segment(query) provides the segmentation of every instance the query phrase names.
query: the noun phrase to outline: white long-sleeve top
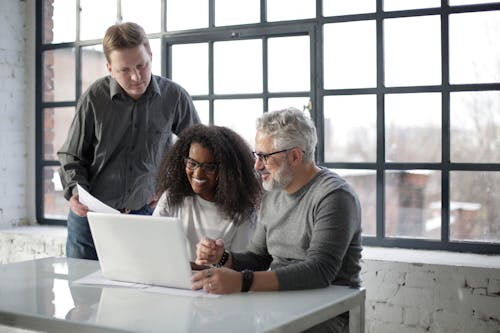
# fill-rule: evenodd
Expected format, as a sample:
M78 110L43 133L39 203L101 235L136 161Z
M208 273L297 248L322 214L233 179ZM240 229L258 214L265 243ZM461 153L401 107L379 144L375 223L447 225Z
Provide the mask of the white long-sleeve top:
M196 258L196 245L204 236L214 239L224 239L224 244L226 249L232 252L244 252L255 230L256 223L255 219L256 213L251 220L246 220L236 226L232 220L227 219L217 207L215 203L205 200L197 195L186 197L180 206L175 208L169 207L166 198L166 194L163 193L153 213L153 216L165 216L176 217L181 220L188 242L188 253L193 262Z

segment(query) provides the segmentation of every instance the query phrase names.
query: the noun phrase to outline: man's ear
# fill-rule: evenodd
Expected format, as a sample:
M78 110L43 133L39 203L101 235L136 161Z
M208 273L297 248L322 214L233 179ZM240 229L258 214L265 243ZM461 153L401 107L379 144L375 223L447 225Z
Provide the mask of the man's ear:
M110 64L108 63L106 63L106 67L107 69L109 74L112 75L112 69Z
M303 157L303 152L300 148L296 147L292 149L290 153L291 153L292 159L292 164L296 165L302 163Z

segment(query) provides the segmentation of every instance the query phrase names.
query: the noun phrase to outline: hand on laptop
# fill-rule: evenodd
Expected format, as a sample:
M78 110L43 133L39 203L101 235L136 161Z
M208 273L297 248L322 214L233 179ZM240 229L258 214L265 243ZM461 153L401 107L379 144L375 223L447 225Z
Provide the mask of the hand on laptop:
M196 253L197 257L195 263L199 265L217 264L220 260L224 252L224 243L222 239L213 240L205 236L196 246Z

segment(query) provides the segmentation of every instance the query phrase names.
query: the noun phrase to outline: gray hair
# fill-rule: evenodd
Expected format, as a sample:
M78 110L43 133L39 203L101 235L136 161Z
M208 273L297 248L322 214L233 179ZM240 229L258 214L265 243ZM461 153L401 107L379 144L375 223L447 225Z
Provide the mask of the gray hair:
M310 118L303 112L295 108L286 108L288 109L274 111L265 113L257 120L256 127L257 131L264 133L272 138L273 145L273 149L279 150L297 147L301 149L304 153L303 162L309 162L314 160L314 153L317 142L317 134L315 125Z

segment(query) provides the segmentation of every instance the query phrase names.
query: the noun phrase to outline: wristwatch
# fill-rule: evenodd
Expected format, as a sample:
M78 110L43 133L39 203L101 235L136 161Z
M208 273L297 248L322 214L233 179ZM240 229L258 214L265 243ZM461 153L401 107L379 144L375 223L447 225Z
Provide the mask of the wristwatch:
M253 281L253 273L255 273L251 270L246 270L248 269L241 271L242 275L242 283L241 292L248 292L250 289L252 285Z

